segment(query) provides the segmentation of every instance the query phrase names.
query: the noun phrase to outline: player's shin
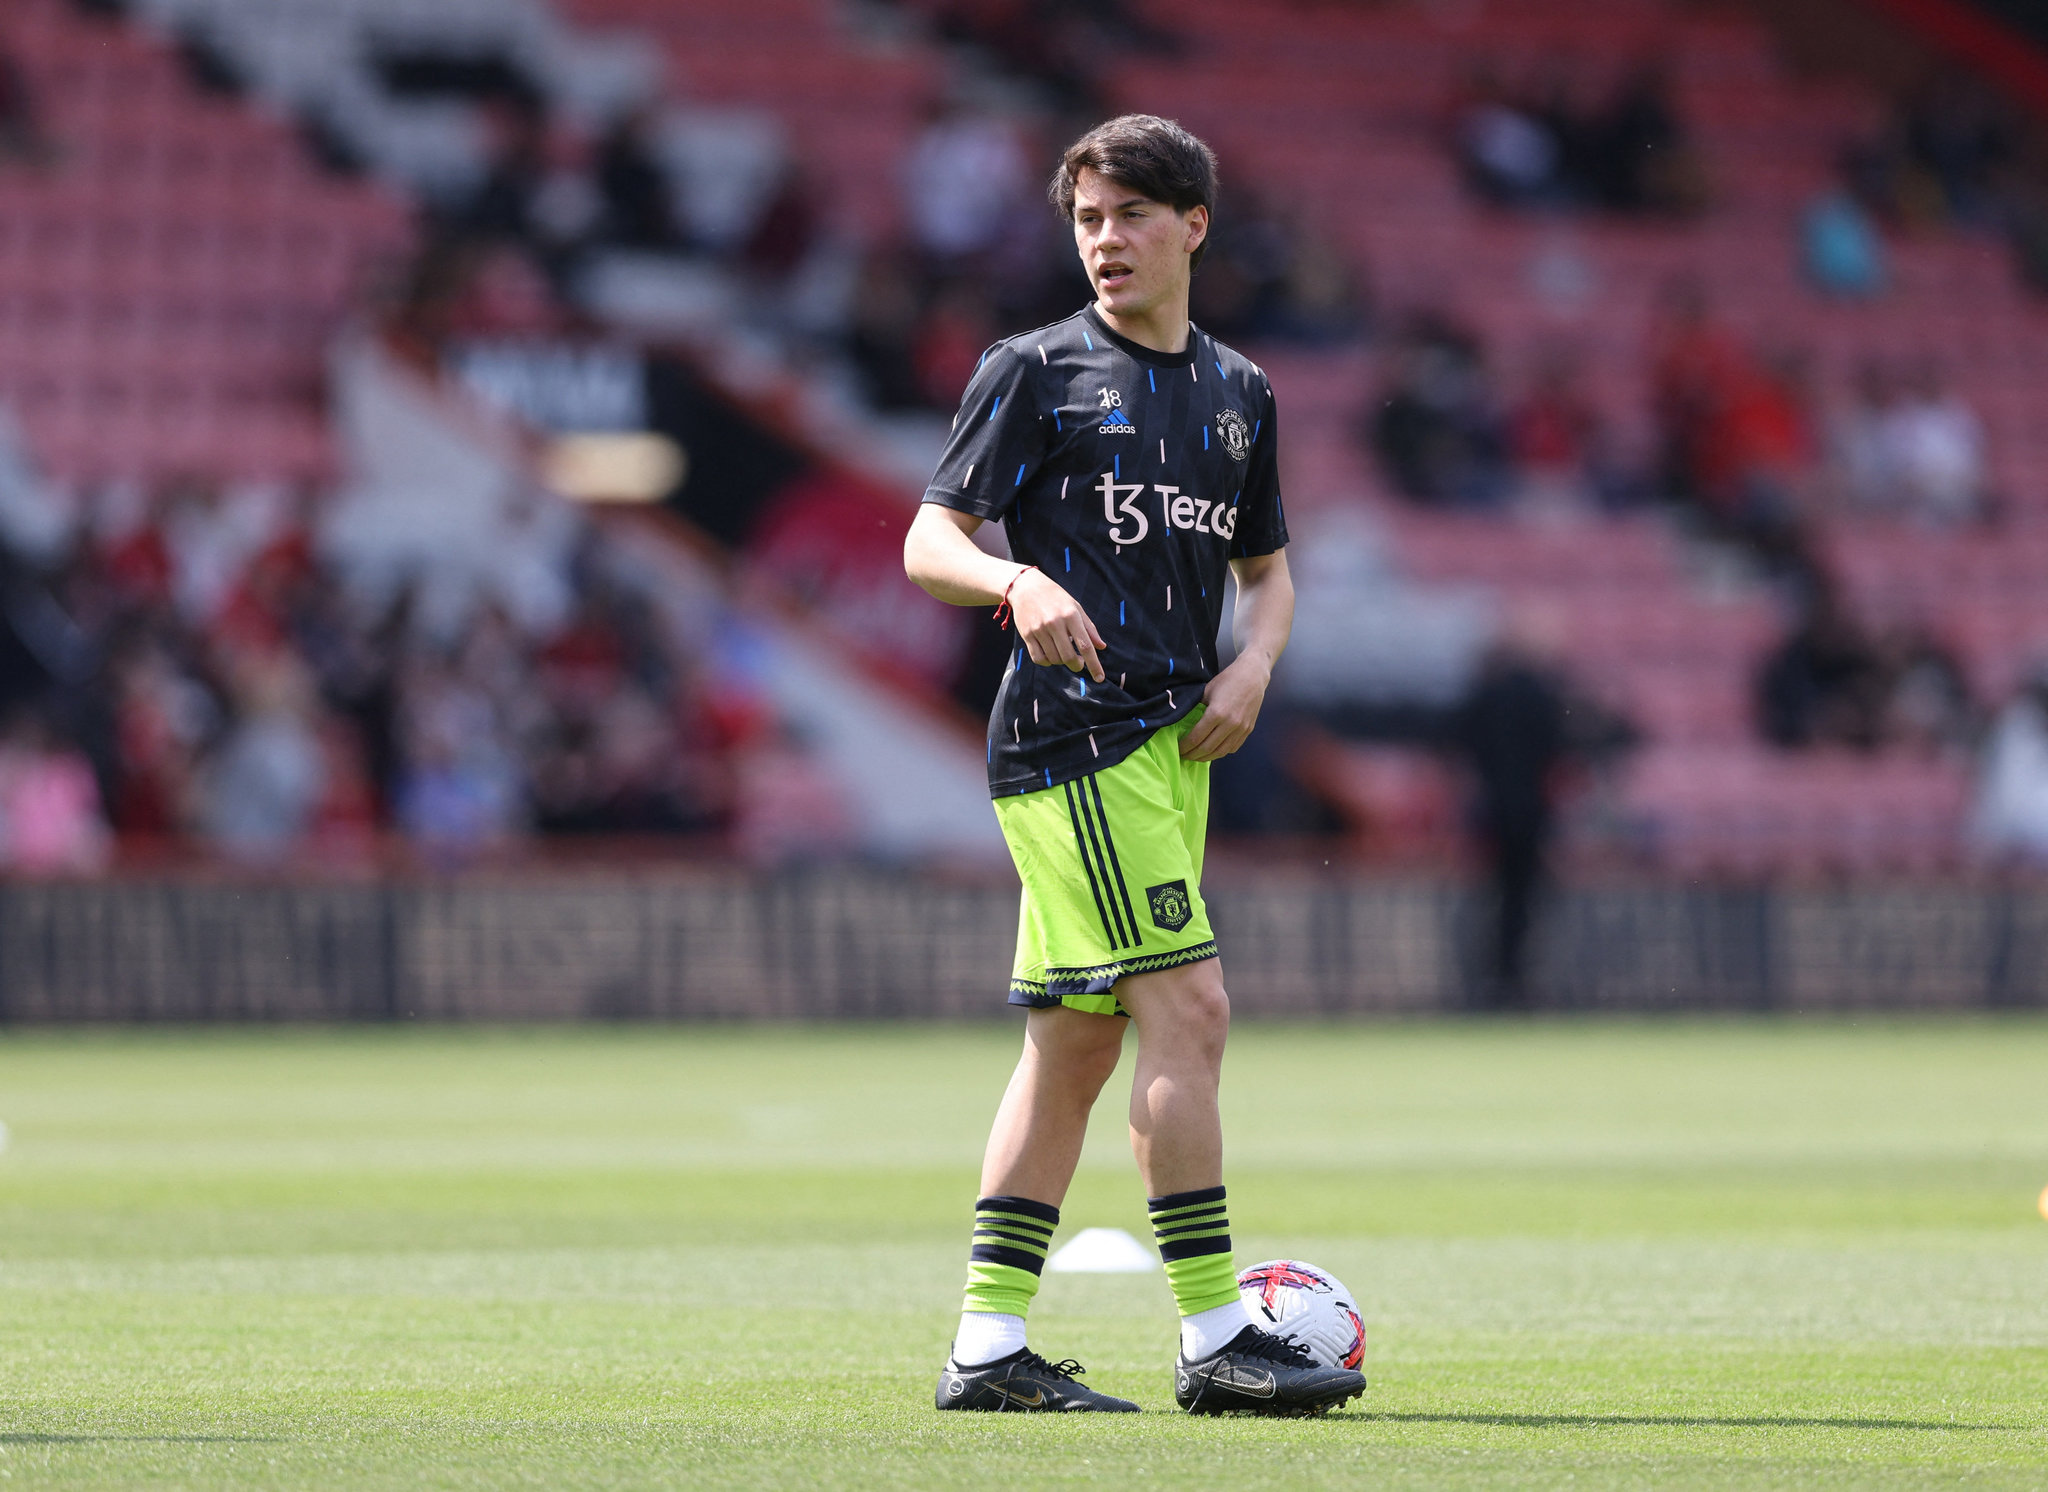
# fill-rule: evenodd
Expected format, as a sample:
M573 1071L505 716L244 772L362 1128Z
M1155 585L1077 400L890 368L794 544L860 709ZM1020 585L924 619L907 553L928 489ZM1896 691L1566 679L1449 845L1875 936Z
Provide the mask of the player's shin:
M1224 1186L1218 1186L1149 1199L1148 1209L1181 1322L1182 1354L1191 1361L1207 1357L1252 1323L1241 1302L1232 1259Z
M962 1366L990 1362L1022 1349L1025 1344L1025 1317L1037 1292L1049 1244L1060 1218L1057 1207L1015 1196L990 1196L978 1200L963 1314L954 1342L953 1360Z

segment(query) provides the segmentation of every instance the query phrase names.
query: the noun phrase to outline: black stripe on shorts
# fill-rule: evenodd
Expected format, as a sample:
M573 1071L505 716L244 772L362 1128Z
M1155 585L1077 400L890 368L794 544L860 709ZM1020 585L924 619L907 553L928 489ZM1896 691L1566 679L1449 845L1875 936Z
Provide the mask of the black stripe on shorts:
M1125 946L1117 927L1112 927L1110 907L1105 901L1090 848L1089 837L1083 828L1081 810L1073 784L1069 783L1063 785L1077 844L1108 945L1113 951Z

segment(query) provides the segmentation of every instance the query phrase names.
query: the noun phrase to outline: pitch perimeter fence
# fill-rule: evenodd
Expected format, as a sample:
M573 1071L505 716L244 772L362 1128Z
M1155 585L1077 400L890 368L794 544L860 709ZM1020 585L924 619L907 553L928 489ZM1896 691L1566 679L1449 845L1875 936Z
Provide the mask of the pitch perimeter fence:
M366 883L133 880L0 886L0 1021L756 1019L990 1017L1001 1014L1017 913L1014 888L867 872L762 878L684 874L520 876ZM2038 888L1864 886L1831 890L1635 885L1575 888L1554 898L1538 939L1539 1000L1551 1008L1613 1011L1922 1009L2038 1006L2048 1002L2048 892ZM1438 1013L1466 1007L1479 911L1469 893L1449 884L1268 874L1216 884L1209 899L1235 1009L1247 1017Z

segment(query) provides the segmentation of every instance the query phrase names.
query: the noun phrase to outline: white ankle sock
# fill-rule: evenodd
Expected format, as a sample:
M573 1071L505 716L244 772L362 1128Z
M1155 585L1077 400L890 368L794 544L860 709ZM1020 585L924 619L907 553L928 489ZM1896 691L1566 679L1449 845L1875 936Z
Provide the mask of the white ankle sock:
M1227 1304L1181 1318L1181 1355L1187 1362L1195 1362L1217 1351L1253 1323L1241 1301L1232 1301Z
M969 1311L962 1314L953 1344L952 1355L955 1364L963 1367L984 1364L1011 1355L1026 1345L1025 1318L1020 1315Z

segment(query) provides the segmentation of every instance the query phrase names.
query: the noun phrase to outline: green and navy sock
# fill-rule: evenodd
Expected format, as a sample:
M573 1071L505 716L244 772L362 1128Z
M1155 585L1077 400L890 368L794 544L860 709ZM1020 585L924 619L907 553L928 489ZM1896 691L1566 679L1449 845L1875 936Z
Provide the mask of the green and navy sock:
M1182 1353L1191 1362L1210 1355L1252 1322L1242 1305L1233 1264L1223 1185L1148 1199L1148 1210L1168 1278L1182 1322Z
M965 1367L1010 1355L1024 1346L1024 1318L1039 1287L1041 1273L1059 1217L1058 1209L1048 1204L1015 1196L982 1197L977 1204L963 1314L954 1345L954 1361Z

